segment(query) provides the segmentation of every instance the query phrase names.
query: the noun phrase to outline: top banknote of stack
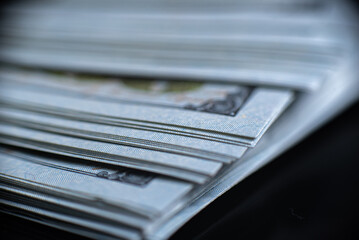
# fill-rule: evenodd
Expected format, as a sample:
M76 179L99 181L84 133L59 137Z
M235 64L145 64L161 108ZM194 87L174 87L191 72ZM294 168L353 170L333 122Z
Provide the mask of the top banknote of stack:
M297 0L285 1L277 0L171 1L157 0L135 1L67 1L27 1L3 7L0 37L0 192L0 211L92 238L105 239L167 239L193 216L231 187L290 147L341 111L358 97L358 37L355 27L357 20L346 1Z

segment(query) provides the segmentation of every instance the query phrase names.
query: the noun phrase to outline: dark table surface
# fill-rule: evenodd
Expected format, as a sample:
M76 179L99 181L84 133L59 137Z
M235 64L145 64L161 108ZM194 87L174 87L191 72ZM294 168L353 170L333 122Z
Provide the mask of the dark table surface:
M172 237L173 240L184 239L359 239L359 232L355 221L359 215L359 104L357 103L306 139L266 166L247 178L218 199L189 222ZM83 239L85 238L5 214L1 214L0 239Z

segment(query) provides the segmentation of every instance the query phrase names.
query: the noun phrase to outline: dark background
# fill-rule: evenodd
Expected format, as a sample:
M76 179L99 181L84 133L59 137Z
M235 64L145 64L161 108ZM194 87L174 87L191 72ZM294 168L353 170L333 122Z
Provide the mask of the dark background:
M189 222L173 236L171 240L188 239L322 239L359 239L358 225L356 220L359 216L359 113L359 103L356 103L342 114L287 152L237 185L214 202ZM79 236L47 227L8 215L0 214L1 221L0 234L0 239L85 239Z

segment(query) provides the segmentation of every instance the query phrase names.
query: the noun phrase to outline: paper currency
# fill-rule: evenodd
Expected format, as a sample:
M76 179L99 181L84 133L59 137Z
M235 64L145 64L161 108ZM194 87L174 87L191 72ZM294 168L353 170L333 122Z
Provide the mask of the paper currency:
M6 108L0 108L0 116L3 121L29 127L34 129L43 130L55 133L61 133L72 136L86 137L90 139L100 139L98 140L133 146L139 146L150 149L184 154L218 161L226 163L229 163L241 157L247 149L246 147L231 144L227 144L198 138L194 138L158 132L141 130L133 128L99 124L73 120L49 115L41 114Z
M0 211L53 227L95 239L167 239L190 219L227 190L295 144L338 113L359 97L358 70L358 37L353 29L358 18L343 1L282 1L278 0L262 1L192 1L170 2L161 0L139 1L65 1L41 3L30 1L3 7L0 37L0 121Z
M17 88L10 86L3 82L3 93L0 100L3 102L15 103L20 102L30 105L35 105L45 108L60 109L63 111L69 111L102 116L114 119L128 119L150 124L155 123L159 124L165 129L172 126L186 128L190 128L187 132L199 131L204 135L211 136L211 132L222 135L225 140L226 135L251 138L258 138L262 132L284 109L291 102L293 95L291 91L283 90L258 88L253 91L247 101L238 112L232 112L227 110L233 106L237 110L235 105L236 99L229 98L224 101L209 103L212 109L207 110L206 106L202 112L202 106L192 106L182 109L172 108L170 107L166 108L153 105L142 106L138 104L119 101L115 103L111 102L103 102L85 96L75 97L51 94L51 92L33 91L28 88ZM228 112L222 113L222 108Z
M73 192L79 192L93 201L101 200L105 204L114 205L118 205L130 211L134 211L141 215L150 216L165 210L173 201L182 196L191 189L191 185L186 183L179 182L158 178L151 178L139 175L136 181L135 171L132 178L130 170L126 175L123 170L115 171L101 168L96 170L88 168L91 167L71 164L62 163L61 168L54 164L44 164L44 160L33 161L28 161L6 154L2 154L1 170L2 178L8 176L14 178L18 178L25 182L29 181L50 186L59 189L58 191ZM166 190L168 199L163 199L163 190ZM121 175L125 175L121 177L122 181L110 181L115 179ZM61 176L61 179L55 178L52 176ZM42 161L43 165L38 163ZM161 201L157 200L161 197ZM84 174L77 174L82 172Z

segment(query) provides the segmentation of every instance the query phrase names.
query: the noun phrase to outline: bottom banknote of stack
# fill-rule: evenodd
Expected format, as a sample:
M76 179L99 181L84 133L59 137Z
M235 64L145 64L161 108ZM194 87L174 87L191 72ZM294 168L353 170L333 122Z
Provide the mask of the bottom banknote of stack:
M354 101L359 89L352 72L345 68L340 71L342 79L329 78L315 91L301 91L285 88L218 83L123 79L11 67L3 67L0 71L1 82L0 101L0 195L1 211L54 227L92 238L105 239L166 239L202 209L234 185L293 145Z

